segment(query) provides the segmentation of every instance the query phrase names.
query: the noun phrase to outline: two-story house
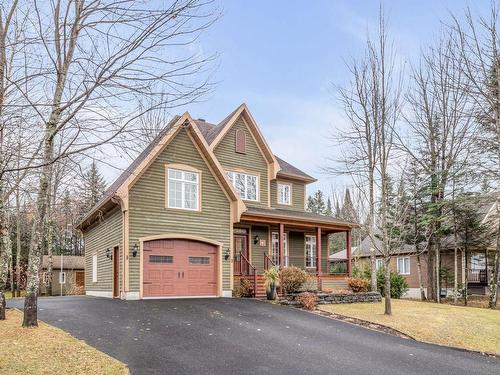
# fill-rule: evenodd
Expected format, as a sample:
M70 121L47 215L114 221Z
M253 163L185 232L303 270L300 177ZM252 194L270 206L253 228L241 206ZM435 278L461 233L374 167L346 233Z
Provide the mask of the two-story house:
M109 188L102 199L86 216L79 226L85 237L86 291L88 295L132 299L185 297L232 296L233 285L242 277L253 279L255 291L265 268L275 265L283 267L294 265L306 269L321 287L332 288L340 276L328 275L328 234L344 231L347 239L347 257L350 258L350 231L356 225L305 211L306 185L316 180L273 154L246 105L242 104L219 124L211 124L201 119L195 120L187 113L175 117L166 127ZM306 140L296 140L298 146Z

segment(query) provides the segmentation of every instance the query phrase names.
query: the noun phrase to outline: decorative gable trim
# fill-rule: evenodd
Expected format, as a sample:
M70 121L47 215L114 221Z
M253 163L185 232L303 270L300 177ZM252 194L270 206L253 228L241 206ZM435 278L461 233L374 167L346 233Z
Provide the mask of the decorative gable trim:
M188 135L216 179L232 206L233 217L231 219L235 221L239 221L241 215L246 209L245 205L225 176L225 172L205 140L203 136L191 117L187 111L175 123L129 176L120 186L117 190L115 195L128 207L128 196L130 189L160 154L175 137L181 129L185 129Z
M249 130L251 135L268 164L268 168L269 174L268 179L271 180L276 178L276 176L280 169L279 163L278 163L260 130L247 107L243 102L224 125L210 144L210 148L213 152L217 146L240 117L242 117L246 126Z

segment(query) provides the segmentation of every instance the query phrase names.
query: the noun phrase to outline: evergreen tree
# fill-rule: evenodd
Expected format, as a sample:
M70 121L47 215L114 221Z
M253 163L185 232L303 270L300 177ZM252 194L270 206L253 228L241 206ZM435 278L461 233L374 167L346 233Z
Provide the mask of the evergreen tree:
M335 217L340 219L342 217L341 208L338 199L338 197L336 197L335 200L335 214L334 212Z
M80 195L82 198L82 213L83 215L89 211L103 196L106 189L106 183L104 178L100 172L94 160L88 170L84 173L81 186L80 187Z
M358 220L357 214L352 201L350 193L350 189L349 191L348 187L345 191L343 205L341 211L341 218L344 220L351 222L357 222Z
M325 214L326 210L326 206L323 193L321 190L317 190L314 194L313 196L309 196L308 200L307 209L310 213L311 212L319 214Z
M325 215L329 216L333 216L333 211L331 201L329 197L328 197L325 211Z

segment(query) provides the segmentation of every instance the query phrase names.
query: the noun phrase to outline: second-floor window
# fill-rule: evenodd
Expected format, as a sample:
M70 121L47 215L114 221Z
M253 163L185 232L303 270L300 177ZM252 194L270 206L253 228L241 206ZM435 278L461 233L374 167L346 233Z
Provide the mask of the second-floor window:
M168 208L176 208L190 210L199 210L199 173L168 168Z
M381 259L377 258L376 261L376 270L380 270L379 269L384 267L383 260L384 259Z
M291 185L287 184L278 183L278 204L289 205L291 205Z
M258 201L258 178L256 175L252 175L238 172L227 171L229 172L226 172L229 179L242 199L247 200L254 201Z

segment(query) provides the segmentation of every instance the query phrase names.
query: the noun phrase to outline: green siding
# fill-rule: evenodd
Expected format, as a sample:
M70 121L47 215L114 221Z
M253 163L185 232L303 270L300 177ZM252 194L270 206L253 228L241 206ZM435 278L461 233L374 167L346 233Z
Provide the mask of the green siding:
M97 223L85 232L84 236L85 246L85 286L87 291L112 291L112 260L106 257L106 248L112 248L117 245L122 246L122 213L119 207L107 214ZM97 283L92 283L92 256L97 252ZM120 259L120 268L123 263ZM120 276L123 274L120 269Z
M269 254L269 250L271 245L269 242L268 233L268 227L260 226L252 226L251 231L251 237L249 240L251 248L251 260L252 264L260 275L264 269L264 253ZM260 240L266 240L266 246L260 246L259 243L255 244L253 239L257 234Z
M245 201L248 206L261 206L268 207L269 192L268 185L268 165L265 159L250 133L243 120L240 117L229 130L224 137L216 147L214 151L217 158L225 170L234 170L242 169L249 173L260 174L259 184L260 196L259 202ZM246 131L246 154L240 154L235 152L235 133L238 129L242 129Z
M147 236L174 233L195 235L218 241L223 243L223 252L230 247L230 203L200 154L188 136L186 130L182 129L132 187L129 196L129 247L131 252L134 244L138 243L138 239ZM174 163L185 164L201 171L201 212L166 208L165 199L166 186L165 165ZM139 256L135 258L130 255L130 290L137 292L140 286L140 260ZM224 291L230 289L230 262L223 259L222 271Z
M305 210L305 204L304 200L306 187L304 183L301 183L280 178L277 180L272 180L270 183L271 207L303 211ZM277 195L277 186L278 182L281 182L292 185L292 205L286 205L278 204Z

